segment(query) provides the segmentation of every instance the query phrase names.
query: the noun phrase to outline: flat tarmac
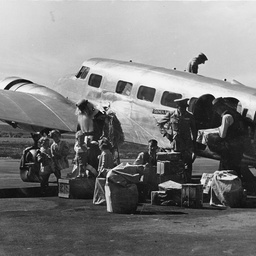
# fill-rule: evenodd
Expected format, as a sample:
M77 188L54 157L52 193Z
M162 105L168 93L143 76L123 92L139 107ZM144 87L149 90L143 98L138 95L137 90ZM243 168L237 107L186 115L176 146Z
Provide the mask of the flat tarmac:
M135 214L120 214L108 213L105 206L92 205L92 199L67 199L58 197L56 184L52 185L51 193L43 197L39 193L39 184L25 183L19 179L19 160L0 159L0 165L1 174L0 180L0 256L11 255L63 255L67 256L80 255L153 255L180 255L184 256L193 255L199 256L212 255L235 255L252 256L256 255L256 245L255 241L256 233L256 197L247 197L247 208L239 208L217 209L205 204L202 209L195 209L172 206L157 206L147 203L139 205ZM194 175L200 176L203 172L214 172L217 168L217 162L212 160L197 159L194 165Z

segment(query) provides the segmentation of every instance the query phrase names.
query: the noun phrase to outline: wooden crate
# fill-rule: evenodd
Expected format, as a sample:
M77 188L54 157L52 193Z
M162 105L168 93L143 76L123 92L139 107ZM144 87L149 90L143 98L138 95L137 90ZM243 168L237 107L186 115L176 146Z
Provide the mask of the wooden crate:
M84 178L68 179L70 178L63 179L59 179L58 184L59 187L58 196L62 198L71 198L88 199L92 199L93 197L94 190L95 184L95 180L94 178L90 178L82 177Z
M202 208L203 206L203 185L199 184L182 184L181 195L181 206L192 208Z

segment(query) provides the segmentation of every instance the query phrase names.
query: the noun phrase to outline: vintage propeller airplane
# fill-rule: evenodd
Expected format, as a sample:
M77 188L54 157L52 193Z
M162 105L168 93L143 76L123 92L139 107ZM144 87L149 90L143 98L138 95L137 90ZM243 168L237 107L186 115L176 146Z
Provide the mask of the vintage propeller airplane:
M147 145L149 139L154 138L159 141L159 146L165 148L169 146L169 141L161 135L156 122L168 111L172 111L176 106L174 100L185 97L190 99L189 109L194 113L198 129L212 128L212 113L208 110L209 102L215 97L224 97L236 108L240 107L241 114L249 119L254 127L256 112L256 89L244 85L236 81L229 82L181 71L141 64L130 61L126 62L109 59L94 58L84 62L78 73L61 79L51 87L42 86L25 79L14 77L6 78L0 82L0 120L19 128L32 132L37 132L46 129L58 129L62 132L75 132L77 127L77 118L75 114L76 102L83 98L93 102L98 108L107 107L115 113L121 124L125 139L128 142ZM217 154L202 150L197 154L215 159L219 159ZM256 165L256 156L243 160L249 164ZM254 128L249 138L254 144ZM201 101L202 97L210 100ZM219 125L216 121L214 126Z

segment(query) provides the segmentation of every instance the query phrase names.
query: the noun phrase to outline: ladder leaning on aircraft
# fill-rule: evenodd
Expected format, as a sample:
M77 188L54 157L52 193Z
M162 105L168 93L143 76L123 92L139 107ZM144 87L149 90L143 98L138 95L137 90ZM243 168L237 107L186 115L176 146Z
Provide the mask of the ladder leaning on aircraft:
M0 109L0 119L14 125L30 131L40 131L45 128L58 129L64 132L76 132L75 102L83 98L88 99L100 108L109 107L116 115L121 124L125 139L128 142L147 145L149 139L156 139L160 147L168 147L169 143L159 132L156 123L167 111L173 111L176 106L174 100L181 98L190 98L190 104L189 109L194 113L197 124L197 129L203 129L215 127L219 124L220 120L212 116L210 105L212 99L222 97L235 107L242 106L241 114L249 120L251 130L249 139L254 143L255 139L254 133L256 104L256 89L244 85L236 81L230 82L220 80L182 71L174 70L131 62L127 62L100 58L93 58L83 63L78 73L61 79L51 88L39 85L27 80L15 77L8 78L0 82ZM201 151L200 154L207 157L218 159L217 155L212 152ZM251 158L245 158L244 162L255 165L256 157Z

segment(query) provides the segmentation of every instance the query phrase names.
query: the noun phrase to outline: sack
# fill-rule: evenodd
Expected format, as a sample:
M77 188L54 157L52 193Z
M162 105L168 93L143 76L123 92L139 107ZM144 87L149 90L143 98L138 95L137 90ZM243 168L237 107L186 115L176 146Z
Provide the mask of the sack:
M117 166L109 171L108 172L106 176L107 178L107 182L115 183L120 185L124 187L132 183L137 183L140 181L139 166L135 165L123 164L121 164Z
M225 207L240 207L243 203L243 192L242 183L239 177L233 174L232 175L232 171L216 171L213 176L211 184L211 192L210 205L214 206Z
M136 211L138 202L138 192L136 184L130 184L125 187L121 186L118 184L110 183L106 183L105 188L105 195L106 199L107 209L108 212L119 213L129 213L127 214L133 213Z
M124 213L133 213L136 211L138 200L138 192L137 187L135 183L138 183L140 175L137 173L134 174L126 173L124 169L120 171L114 168L107 174L105 189L105 194L107 206L107 212Z

